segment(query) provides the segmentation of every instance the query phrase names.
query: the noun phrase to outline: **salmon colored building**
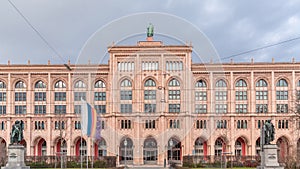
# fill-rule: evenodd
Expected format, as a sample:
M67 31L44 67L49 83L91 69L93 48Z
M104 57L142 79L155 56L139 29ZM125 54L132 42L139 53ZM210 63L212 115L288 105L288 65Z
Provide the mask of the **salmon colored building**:
M245 63L205 64L192 62L192 45L165 45L159 41L142 41L132 46L108 46L109 58L108 64L68 64L69 69L64 65L54 65L49 63L45 65L33 65L29 63L22 65L9 64L0 66L0 157L5 157L7 147L10 142L10 134L12 126L16 120L22 120L24 124L24 139L22 143L26 148L26 156L54 156L63 153L68 156L80 156L80 154L91 156L117 156L117 165L126 163L136 165L151 164L163 165L168 159L181 163L184 155L195 155L210 158L218 157L223 153L229 153L235 156L257 156L260 149L260 130L265 120L271 119L276 131L274 143L279 146L279 160L289 156L300 157L299 121L292 118L297 93L300 89L300 63L293 61L289 63L257 63L253 62ZM81 134L80 114L81 110L81 98L95 107L101 119L101 139L95 141Z

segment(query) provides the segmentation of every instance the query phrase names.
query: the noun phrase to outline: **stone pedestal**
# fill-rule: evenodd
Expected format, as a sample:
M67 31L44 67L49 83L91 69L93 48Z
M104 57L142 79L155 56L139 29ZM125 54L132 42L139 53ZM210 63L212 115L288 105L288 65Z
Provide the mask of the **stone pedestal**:
M25 154L24 151L24 146L22 145L9 145L8 148L8 162L5 167L1 167L1 169L30 169L30 167L25 165L24 158Z
M263 152L261 152L261 165L256 168L259 169L284 169L284 167L281 167L278 162L278 158L277 149L278 151L277 145L273 144L269 144L271 145L264 145Z

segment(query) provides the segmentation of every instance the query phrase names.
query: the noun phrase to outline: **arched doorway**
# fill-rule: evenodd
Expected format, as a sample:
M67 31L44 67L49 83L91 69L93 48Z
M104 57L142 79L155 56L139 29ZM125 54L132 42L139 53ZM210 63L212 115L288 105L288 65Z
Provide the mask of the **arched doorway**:
M245 140L241 137L240 137L236 140L235 145L235 156L245 156L246 154L246 144Z
M34 148L35 149L35 153L34 154L38 156L46 156L47 154L47 145L45 139L41 138L40 138L35 142L37 143Z
M5 162L7 157L6 156L7 146L6 141L2 138L0 136L0 151L1 149L0 154L0 164L1 166L4 165L4 161Z
M120 147L119 152L120 156L119 158L120 164L132 164L133 162L133 143L131 139L127 137L127 138L122 139L120 143Z
M207 141L206 141L202 138L200 137L196 139L194 147L195 148L194 150L194 154L198 156L207 156Z
M63 139L58 139L58 140L56 144L56 155L60 156L60 154L66 155L67 153L67 144L65 140Z
M102 157L107 155L107 147L106 142L102 137L98 143L95 143L95 156L98 157Z
M79 138L76 143L75 146L76 144L75 148L75 152L76 156L86 156L87 154L87 143L85 139L83 138Z
M278 156L279 162L284 162L288 156L289 152L288 147L288 142L287 138L283 137L280 137L277 141L276 143L279 149L278 150Z
M170 138L168 141L168 159L169 163L171 162L176 163L180 163L181 157L181 143L178 139L174 138Z
M223 139L219 137L215 142L215 156L221 156L223 152L226 152L226 143Z
M148 137L144 142L143 149L143 154L144 164L157 164L157 144L156 140L152 137Z

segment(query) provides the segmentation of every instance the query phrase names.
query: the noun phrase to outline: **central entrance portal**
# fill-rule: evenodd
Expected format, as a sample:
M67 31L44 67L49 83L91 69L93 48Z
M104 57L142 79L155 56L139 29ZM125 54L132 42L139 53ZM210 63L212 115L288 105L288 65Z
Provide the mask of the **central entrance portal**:
M157 143L155 139L151 137L147 138L144 142L144 147L143 147L144 149L143 154L144 164L157 164Z

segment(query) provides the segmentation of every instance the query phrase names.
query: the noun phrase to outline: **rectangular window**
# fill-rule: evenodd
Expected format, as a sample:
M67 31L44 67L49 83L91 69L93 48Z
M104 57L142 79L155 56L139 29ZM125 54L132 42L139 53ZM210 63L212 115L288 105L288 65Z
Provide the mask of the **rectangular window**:
M120 108L121 113L132 113L132 104L122 104L121 103Z
M179 113L180 111L180 104L169 104L169 113Z
M167 61L166 64L166 70L169 71L182 71L183 69L183 62L181 61Z
M26 105L18 105L16 106L15 107L15 112L16 116L18 114L26 114Z
M118 70L121 71L134 71L134 62L118 62Z
M227 100L227 91L216 91L215 94L216 101Z
M288 91L276 91L276 100L288 100Z
M227 104L217 104L215 105L216 113L227 113Z
M55 105L55 114L66 114L66 105Z
M147 113L155 113L156 111L156 104L144 104L144 112Z
M55 101L66 101L66 92L55 92Z
M94 95L94 100L97 101L105 101L106 99L106 92L95 92Z
M178 120L170 120L169 123L169 128L179 129L180 127L180 121Z
M77 101L86 100L86 92L74 92L74 101Z
M256 113L267 113L268 111L268 105L266 104L256 104Z
M155 129L156 128L156 124L155 120L146 120L145 123L145 128L148 129Z
M156 91L154 90L145 90L144 93L144 99L147 100L155 100L156 98Z
M206 129L206 120L196 120L196 128L199 129Z
M236 100L247 100L247 91L236 91Z
M121 90L120 92L121 100L132 100L132 91L130 90Z
M4 105L0 105L0 116L2 114L6 114L6 106Z
M288 104L278 104L276 105L277 109L277 113L288 113Z
M15 95L15 101L26 101L26 92L16 92Z
M74 113L77 114L81 114L81 105L74 105Z
M6 101L6 92L0 92L0 101Z
M46 92L35 92L35 101L46 101Z
M180 100L180 90L169 90L169 100Z
M131 129L131 120L121 120L121 129Z
M247 104L236 104L236 113L247 113Z
M256 91L256 100L268 100L268 91Z
M97 114L102 114L106 113L106 105L95 105L95 107Z
M147 71L158 70L158 61L142 61L142 69L143 71Z
M207 105L205 104L196 104L195 107L195 112L198 113L207 113Z
M207 92L205 91L196 91L195 94L195 100L198 101L206 101L207 99Z
M46 105L35 105L35 112L34 110L35 114L46 114Z

